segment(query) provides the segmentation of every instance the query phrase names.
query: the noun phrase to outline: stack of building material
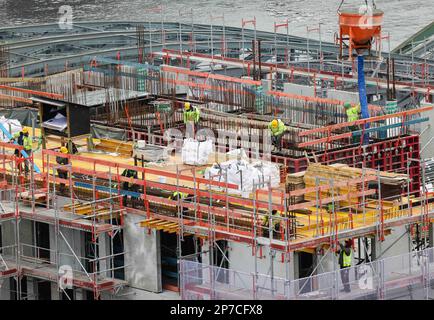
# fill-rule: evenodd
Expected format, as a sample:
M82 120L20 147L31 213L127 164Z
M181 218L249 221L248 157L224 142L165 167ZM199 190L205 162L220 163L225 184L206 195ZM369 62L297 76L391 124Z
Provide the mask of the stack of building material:
M100 141L99 143L95 145L95 149L111 153L117 153L125 157L131 157L133 152L133 146L131 142L125 142L116 140L108 139L99 139Z
M19 199L21 199L25 205L29 205L30 207L32 204L33 199L35 203L36 204L45 204L47 200L47 192L42 190L41 191L35 190L35 192L34 193L27 191L22 192L18 194Z
M313 187L320 185L331 185L332 180L334 185L361 177L361 171L357 171L344 165L338 166L328 166L314 163L308 166L304 176L304 180L306 188ZM347 200L338 202L340 206L343 207L350 205L354 205L359 202L359 198L353 195L358 193L363 189L361 183L354 183L350 184L349 182L344 186L339 186L321 191L318 196L322 199L344 195L348 195ZM317 192L313 191L305 194L305 200L317 200Z
M354 182L354 180L370 176L378 176L382 185L387 186L385 189L393 190L393 194L387 194L387 197L399 196L401 192L401 187L408 179L407 175L385 172L380 172L370 169L363 170L359 168L354 168L344 164L323 165L315 163L310 164L304 175L304 180L306 188L313 187L317 185L331 185L332 182L336 187L329 188L320 192L319 197L323 199L334 196L346 196L345 200L339 201L340 207L344 207L353 206L361 202L360 193L369 189L368 183ZM310 192L305 194L305 200L315 200L317 196L316 192ZM375 182L376 185L371 187L377 188L378 182Z
M138 158L139 159L143 159L143 161L154 162L163 161L168 159L169 155L168 148L163 146L151 145L144 143L140 143L144 141L139 140L135 146L134 147L133 152L133 156Z
M74 214L89 218L94 218L101 220L106 220L119 217L119 211L114 212L110 212L110 208L106 208L102 206L98 207L93 204L89 203L76 203L74 204L68 204L63 206L64 212L74 212Z
M286 178L285 188L287 193L290 193L290 191L298 190L306 188L305 187L304 176L305 172L301 172L290 174L288 174ZM294 196L289 196L289 205L299 203L304 201L304 194L300 195Z

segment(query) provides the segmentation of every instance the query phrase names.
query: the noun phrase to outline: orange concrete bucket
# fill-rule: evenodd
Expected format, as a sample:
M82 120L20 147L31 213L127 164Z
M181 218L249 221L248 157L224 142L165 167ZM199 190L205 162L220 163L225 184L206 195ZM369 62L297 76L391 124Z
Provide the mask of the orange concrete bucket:
M381 26L383 21L383 17L384 13L380 10L374 10L371 12L367 12L365 13L354 10L347 10L339 13L339 23L340 27L341 35L348 35L352 41L352 44L355 48L367 45L372 38L381 34Z

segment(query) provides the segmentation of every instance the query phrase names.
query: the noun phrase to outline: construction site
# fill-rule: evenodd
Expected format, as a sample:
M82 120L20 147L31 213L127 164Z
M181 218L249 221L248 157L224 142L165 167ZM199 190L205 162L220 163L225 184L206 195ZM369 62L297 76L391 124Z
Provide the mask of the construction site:
M29 25L0 28L0 300L128 300L153 299L214 300L351 300L434 299L434 22L391 51L388 32L381 27L386 13L372 5L361 11L342 4L337 11L335 42L326 42L321 39L321 25L309 25L305 38L292 36L288 21L274 21L274 33L256 30L256 17L242 17L239 27L225 27L224 16L210 18L210 25L195 24L191 10L191 24L164 21L157 9L154 22L75 22L72 29L59 28L57 24Z

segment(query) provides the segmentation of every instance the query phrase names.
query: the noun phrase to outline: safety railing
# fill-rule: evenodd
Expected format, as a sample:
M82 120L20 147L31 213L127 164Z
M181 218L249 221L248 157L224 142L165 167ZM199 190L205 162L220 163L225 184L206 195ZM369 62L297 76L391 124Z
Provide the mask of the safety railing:
M377 260L348 268L314 275L296 280L287 280L277 277L221 268L187 260L181 260L180 278L181 282L181 297L186 300L207 299L225 300L238 299L254 299L258 300L269 299L307 300L368 299L376 300L385 299L397 299L405 297L409 299L432 299L434 295L434 247L423 250Z

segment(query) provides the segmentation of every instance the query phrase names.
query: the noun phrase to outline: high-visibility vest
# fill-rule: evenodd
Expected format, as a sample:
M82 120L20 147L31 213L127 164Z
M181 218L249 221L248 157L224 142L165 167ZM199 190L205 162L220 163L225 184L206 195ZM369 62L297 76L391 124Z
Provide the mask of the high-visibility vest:
M24 150L28 151L32 150L32 148L33 144L32 139L30 136L26 136L21 132L19 133L14 134L13 138L18 140L17 141L18 144L23 146L24 148Z
M283 134L286 130L287 129L284 123L279 118L278 121L278 125L277 127L273 127L270 121L268 128L270 129L273 136L277 136Z
M345 250L342 252L343 256L343 267L350 267L352 262L352 255L353 253L351 249L350 251L350 255L346 255Z
M169 197L170 200L174 199L177 200L179 195L182 198L180 199L184 199L188 197L188 194L186 193L184 193L176 191L170 196Z
M194 121L194 123L197 123L199 120L200 116L200 112L198 108L196 107L191 107L189 111L186 110L185 109L183 114L184 118L184 123L186 123L190 121Z
M346 112L348 120L348 122L356 121L360 119L359 118L360 106L358 105L347 109Z
M269 225L269 217L268 215L264 215L262 219L262 224L263 226L268 227ZM280 219L272 219L272 227L275 229L278 224L280 223ZM278 216L278 214L275 214L271 216L274 217Z

